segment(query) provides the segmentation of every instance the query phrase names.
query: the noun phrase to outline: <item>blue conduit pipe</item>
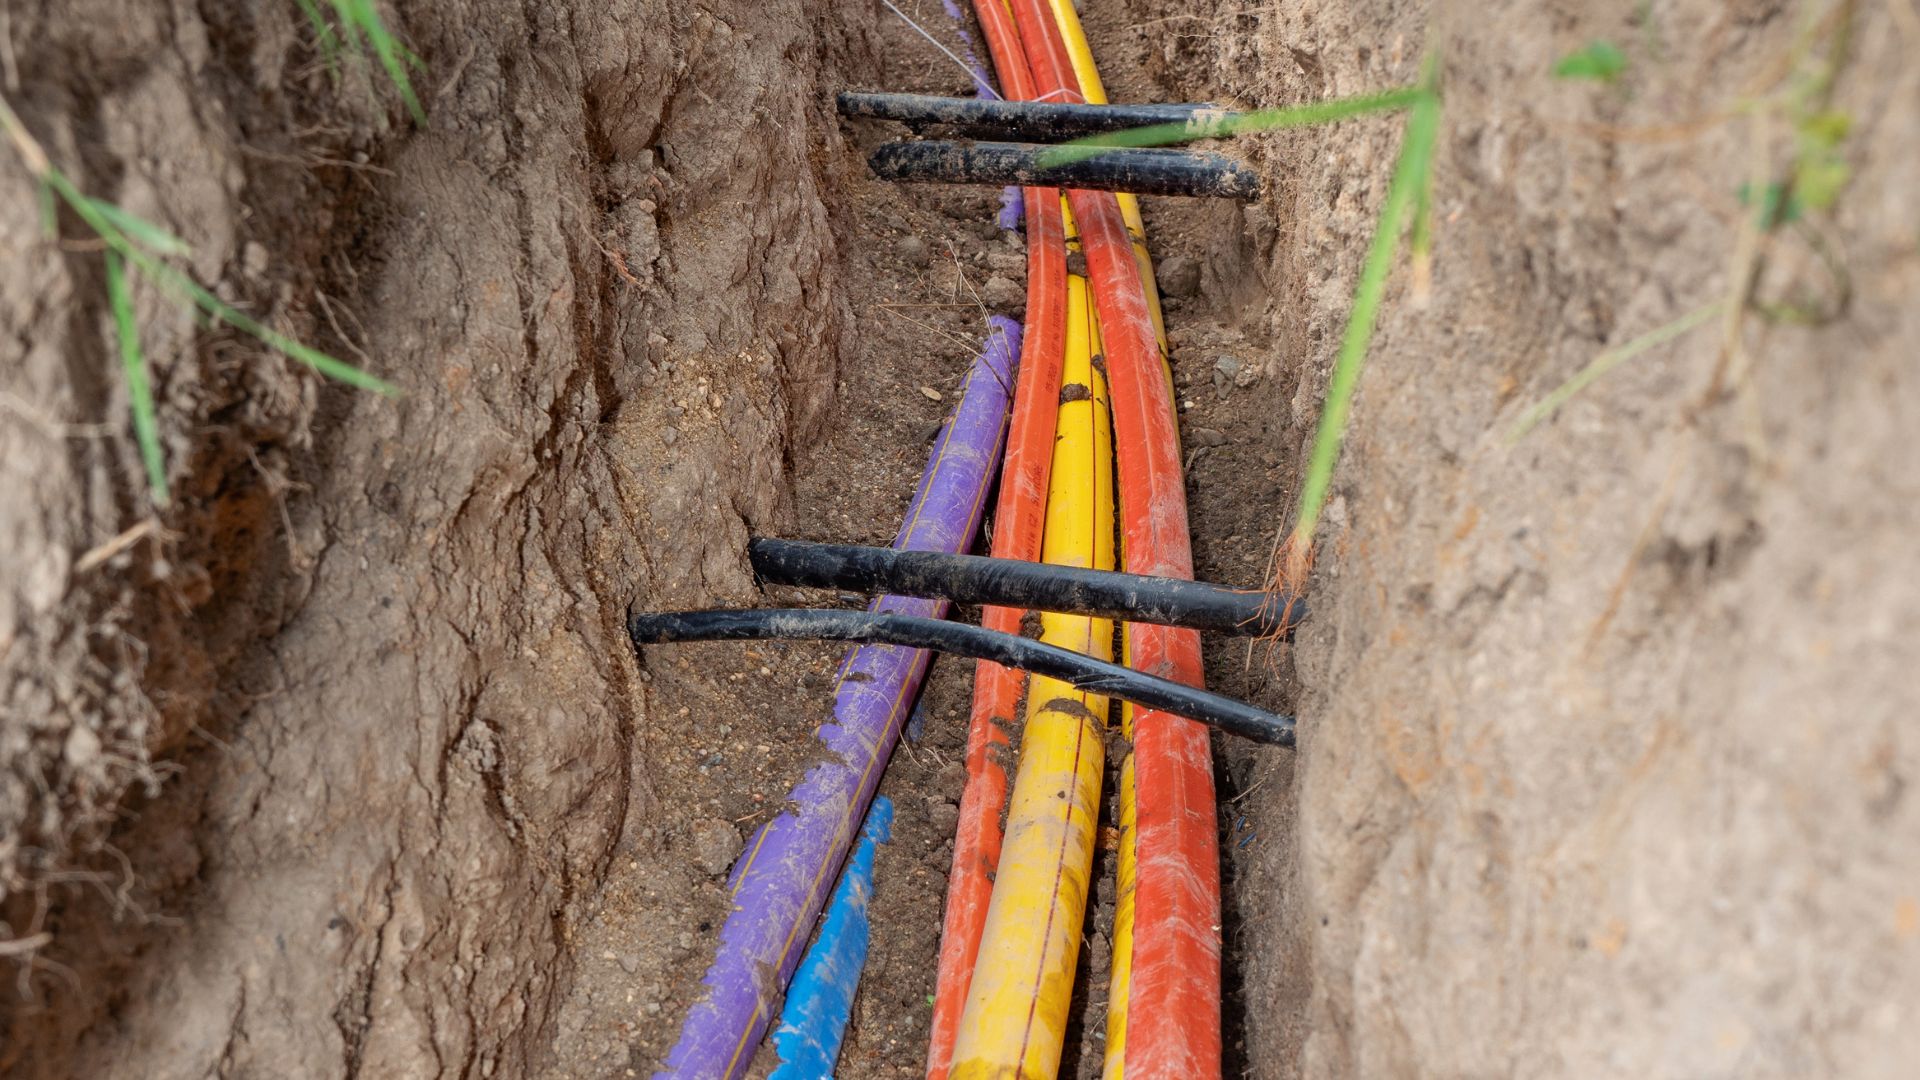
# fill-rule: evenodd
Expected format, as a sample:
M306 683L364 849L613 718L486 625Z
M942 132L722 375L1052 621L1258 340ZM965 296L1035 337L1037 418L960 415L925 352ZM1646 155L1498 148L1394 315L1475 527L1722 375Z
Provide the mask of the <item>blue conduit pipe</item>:
M871 805L860 840L841 877L816 939L795 974L773 1043L782 1063L772 1071L768 1080L815 1080L833 1075L868 952L870 935L869 907L878 844L888 841L894 808L886 796L877 796Z

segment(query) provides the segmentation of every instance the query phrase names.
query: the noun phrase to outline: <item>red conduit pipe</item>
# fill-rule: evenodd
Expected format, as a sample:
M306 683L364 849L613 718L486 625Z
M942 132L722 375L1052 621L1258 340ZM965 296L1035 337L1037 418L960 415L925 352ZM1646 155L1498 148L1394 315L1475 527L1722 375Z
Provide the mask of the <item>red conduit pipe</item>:
M1220 905L1215 801L1210 746L1205 728L1187 719L1149 709L1134 715L1134 756L1137 805L1135 915L1124 1068L1127 1080L1218 1078L1221 1070L1220 993ZM1174 402L1138 266L1116 201L1111 194L1074 190L1068 195L1086 255L1106 352L1118 467L1125 570L1130 572L1191 579L1192 560ZM1062 35L1045 0L1010 0L1036 87L1048 100L1083 102ZM1128 666L1198 687L1203 681L1199 634L1192 631L1132 622L1125 627Z
M1009 792L1010 739L1025 681L1024 673L987 661L977 663L966 759L968 775L960 806L939 959L928 1067L928 1080L945 1080L977 955L1003 839L1001 823ZM994 557L1039 561L1058 408L1065 332L1066 284L1063 213L1057 188L1028 188L1024 195L1029 265L1026 332L990 548ZM1016 101L1035 98L1034 84L1017 33L1002 0L975 0L974 5L1005 97ZM985 607L980 621L985 628L1018 634L1024 612L1013 608Z

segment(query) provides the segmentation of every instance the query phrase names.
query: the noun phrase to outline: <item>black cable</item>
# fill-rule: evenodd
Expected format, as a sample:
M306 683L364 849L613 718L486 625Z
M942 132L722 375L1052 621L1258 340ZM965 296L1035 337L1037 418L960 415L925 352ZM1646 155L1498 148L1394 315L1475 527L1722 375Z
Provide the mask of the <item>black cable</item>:
M1282 594L1240 590L1210 583L987 557L757 537L749 541L748 554L757 579L762 583L848 590L868 594L887 594L1093 616L1246 636L1273 636L1287 633L1307 614L1305 601Z
M869 156L869 167L878 178L898 182L928 182L958 184L1045 186L1159 195L1251 199L1260 195L1259 175L1236 160L1219 154L1167 149L1110 149L1063 155L1062 148L1018 143L928 140L883 144Z
M1136 671L1049 644L962 623L911 616L845 610L759 609L631 614L627 626L637 652L642 645L690 641L793 639L829 640L893 645L942 651L987 660L1061 680L1080 689L1184 716L1261 743L1293 746L1295 721L1214 693Z
M1047 143L1171 123L1186 125L1192 139L1209 138L1241 114L1204 104L1081 104L945 97L897 93L839 92L835 101L841 116L899 121L917 132L933 126L950 127L971 137L1017 142Z

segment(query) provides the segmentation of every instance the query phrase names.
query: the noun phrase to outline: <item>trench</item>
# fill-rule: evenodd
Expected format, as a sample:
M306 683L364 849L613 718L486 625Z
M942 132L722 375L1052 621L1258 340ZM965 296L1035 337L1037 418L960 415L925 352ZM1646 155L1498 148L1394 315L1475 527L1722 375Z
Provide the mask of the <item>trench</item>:
M8 4L0 92L78 184L182 236L193 276L260 319L401 384L395 401L350 393L136 287L176 504L157 511L139 480L96 249L42 231L29 175L0 149L0 236L34 271L0 279L0 1068L7 1076L632 1076L658 1068L699 992L743 843L812 764L842 647L797 641L628 647L628 609L838 602L820 591L755 588L746 563L750 535L886 545L988 323L1022 311L1024 247L996 228L997 190L880 183L863 164L890 129L833 115L840 88L966 95L969 76L883 4L467 1L384 6L421 60L422 129L371 66L331 65L293 3ZM1899 6L1677 3L1574 12L1536 7L1087 0L1082 15L1115 100L1281 104L1408 84L1426 39L1451 49L1431 297L1396 277L1326 520L1309 621L1287 645L1206 636L1208 688L1301 721L1301 752L1212 736L1222 873L1224 1075L1897 1075L1916 1024L1914 854L1920 847L1907 649L1914 632L1915 316L1914 24ZM1148 199L1144 211L1166 305L1197 578L1258 585L1289 512L1397 129L1359 122L1235 144L1266 189L1259 201ZM872 950L839 1065L845 1078L923 1076L973 665L941 658L879 786L897 812L876 860ZM1743 215L1730 160L1794 166L1807 131L1783 110L1742 131L1712 119L1726 86L1773 86L1857 17L1831 79L1848 187L1767 244L1746 333L1757 362L1718 398L1722 337L1672 339L1594 386L1516 448L1497 437L1529 402L1595 357L1720 297ZM1100 1075L1114 917L1113 852L1098 847L1061 1076ZM1619 41L1631 63L1612 83L1556 79L1551 60L1596 40ZM950 50L962 46L940 4L895 4Z

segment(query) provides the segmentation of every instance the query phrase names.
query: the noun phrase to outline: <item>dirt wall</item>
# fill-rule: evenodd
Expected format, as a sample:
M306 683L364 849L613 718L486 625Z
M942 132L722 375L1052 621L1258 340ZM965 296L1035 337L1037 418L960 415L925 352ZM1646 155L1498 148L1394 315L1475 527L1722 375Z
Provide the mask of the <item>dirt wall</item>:
M17 1075L526 1075L556 1064L557 1014L571 982L573 937L613 860L667 859L651 765L680 733L653 718L620 622L630 600L740 595L744 536L789 512L784 468L793 445L821 431L847 308L828 284L836 252L818 162L831 129L814 88L821 65L858 42L817 31L808 4L404 4L395 28L426 62L415 78L430 123L416 130L380 79L349 59L331 76L294 3L12 4L9 101L82 187L166 226L193 245L192 273L261 318L401 385L394 401L331 386L239 335L204 328L145 286L138 294L177 499L118 554L82 568L80 556L148 517L94 251L44 238L21 163L0 153L3 303L0 638L7 938L53 937L22 972L0 1066ZM150 751L171 777L150 801L137 785Z
M1908 4L1856 4L1828 108L1848 120L1849 182L1831 208L1743 242L1741 184L1792 176L1809 86L1842 18L1829 4L1493 5L1136 3L1100 19L1102 42L1132 51L1166 99L1276 105L1409 83L1429 40L1443 46L1446 79L1431 298L1414 303L1404 266L1389 293L1311 584L1316 611L1294 653L1304 736L1298 759L1254 762L1248 828L1266 839L1235 859L1249 1058L1254 1075L1894 1076L1916 1059L1920 984L1920 808L1908 790L1920 762L1907 657L1920 615L1913 574L1920 383L1913 365L1920 250L1920 104L1910 58L1920 26ZM1278 380L1264 384L1275 454L1302 459L1397 143L1398 124L1376 120L1261 138L1254 152L1271 194L1242 215L1210 211L1202 284L1216 310L1267 341ZM1735 293L1748 305L1624 364L1516 444L1506 436L1526 408L1598 355ZM1619 44L1629 65L1612 84L1552 79L1556 59L1602 38Z

